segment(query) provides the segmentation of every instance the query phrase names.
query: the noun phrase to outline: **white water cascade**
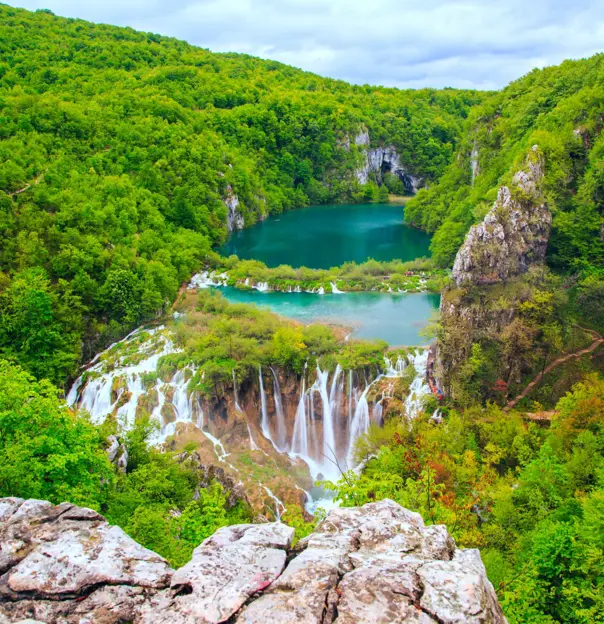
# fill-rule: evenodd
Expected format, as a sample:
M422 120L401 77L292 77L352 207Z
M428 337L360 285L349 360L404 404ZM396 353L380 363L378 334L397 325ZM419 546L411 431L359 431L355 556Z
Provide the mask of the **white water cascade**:
M286 452L287 444L286 436L287 437L285 418L282 401L281 391L278 377L273 368L271 366L271 371L273 375L273 385L276 414L276 420L277 438L276 445L280 452Z
M426 379L427 351L419 351L415 354L393 358L386 357L378 375L370 376L365 372L343 371L339 365L332 374L318 366L314 373L305 368L301 381L300 393L292 398L281 386L280 370L271 368L272 384L266 389L262 368L258 369L259 409L250 414L250 401L246 394L245 410L241 407L236 377L233 371L233 406L246 422L250 450L263 452L262 437L269 441L277 452L305 461L313 479L338 480L342 472L355 468L354 451L356 440L368 430L372 422L382 425L385 400L390 397L397 378L404 374L408 365L413 364L416 372L405 405L407 417L414 418L421 410L425 398L430 392ZM227 448L215 435L213 414L208 412L212 401L202 402L198 394L189 392L189 381L196 371L193 366L177 369L170 379L162 371L162 379L157 375L160 357L180 352L163 326L150 329L140 329L96 357L82 376L76 381L68 394L68 404L89 411L93 422L101 424L108 415L114 415L123 430L133 427L139 410L146 408L161 426L152 443L160 444L175 432L178 423L193 423L211 443L219 461L228 464L229 451L236 455L235 448Z
M411 384L409 394L405 402L405 409L408 418L415 418L421 411L425 397L430 394L431 391L426 379L426 374L428 354L428 349L418 354L413 358L413 362L416 372L416 374Z

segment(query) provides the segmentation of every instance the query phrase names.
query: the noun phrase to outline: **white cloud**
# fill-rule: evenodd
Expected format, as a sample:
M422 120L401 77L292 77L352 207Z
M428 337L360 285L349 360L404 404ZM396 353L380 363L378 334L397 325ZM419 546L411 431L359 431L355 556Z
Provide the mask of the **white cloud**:
M96 0L14 0L26 8L49 8L57 14L134 27L180 38L215 51L236 51L276 59L320 74L354 82L403 87L454 87L499 88L537 66L560 63L563 59L588 56L601 50L604 39L604 4L599 0L577 0L571 3L560 0L504 0L488 3L483 0L275 0L105 0L101 3Z

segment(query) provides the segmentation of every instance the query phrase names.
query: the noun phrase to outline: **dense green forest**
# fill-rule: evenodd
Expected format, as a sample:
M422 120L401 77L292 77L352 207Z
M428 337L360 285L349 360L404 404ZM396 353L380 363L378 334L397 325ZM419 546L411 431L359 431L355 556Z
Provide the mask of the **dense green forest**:
M394 144L409 171L429 181L439 178L454 153L470 106L484 99L482 93L447 90L404 91L351 85L245 55L215 54L173 39L121 28L56 17L44 10L33 13L0 5L0 315L0 352L40 376L61 383L76 371L78 364L140 322L154 317L174 299L180 285L197 270L213 244L223 241L227 232L225 198L234 192L247 225L264 215L312 203L365 200L375 194L375 183L361 187L353 174L361 159L353 138L362 128L368 128L374 144Z
M553 230L548 252L548 265L558 270L592 272L604 265L604 241L601 235L604 215L604 138L601 133L604 122L604 53L585 60L565 62L558 66L532 71L471 109L458 153L437 183L419 193L406 207L406 218L435 233L432 243L433 258L440 266L450 266L470 225L482 219L495 200L498 186L511 180L532 145L538 144L545 156L545 198L554 215Z

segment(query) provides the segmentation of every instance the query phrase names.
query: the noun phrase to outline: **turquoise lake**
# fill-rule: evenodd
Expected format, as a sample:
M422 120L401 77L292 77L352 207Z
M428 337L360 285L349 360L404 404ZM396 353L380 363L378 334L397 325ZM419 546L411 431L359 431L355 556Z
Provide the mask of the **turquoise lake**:
M403 206L394 204L343 205L316 206L290 211L233 234L226 244L217 250L223 255L236 254L239 258L260 260L270 267L287 264L294 267L329 268L351 261L362 262L370 258L382 261L397 259L405 261L429 255L430 235L403 223ZM440 295L431 293L405 294L391 294L370 292L336 294L328 292L324 295L305 293L258 292L227 287L219 289L229 301L256 304L304 323L323 322L350 327L354 338L381 339L395 346L427 344L427 339L419 334L439 307Z
M295 267L328 268L338 266L348 261L362 262L370 258L382 261L397 259L405 261L429 255L430 236L426 233L403 223L403 206L394 204L354 204L350 205L324 205L293 210L269 218L250 228L234 232L228 241L216 251L224 255L236 254L240 259L259 259L271 268L285 263Z
M269 308L278 314L292 318L304 323L323 322L351 327L352 335L357 338L382 339L394 346L414 346L427 344L428 340L420 335L420 331L428 322L438 308L440 300L440 294L428 293L406 294L366 293L324 294L265 292L242 290L230 287L218 288L229 301L254 304Z

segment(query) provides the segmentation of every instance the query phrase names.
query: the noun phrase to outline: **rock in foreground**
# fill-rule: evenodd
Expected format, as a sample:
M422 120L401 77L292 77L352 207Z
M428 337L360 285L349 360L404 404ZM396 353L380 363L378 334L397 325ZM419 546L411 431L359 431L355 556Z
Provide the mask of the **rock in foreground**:
M64 503L56 506L42 500L0 499L0 624L31 619L48 623L197 623L336 623L340 624L405 622L423 624L438 623L499 624L505 621L477 550L458 550L444 526L425 526L421 517L388 500L360 507L332 510L316 531L291 550L293 530L281 523L223 527L196 549L191 562L174 572L164 559L141 546L94 511Z

